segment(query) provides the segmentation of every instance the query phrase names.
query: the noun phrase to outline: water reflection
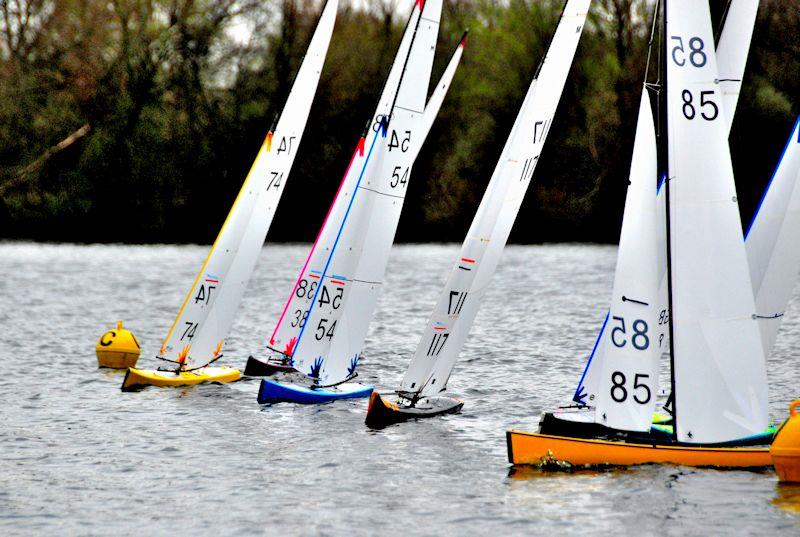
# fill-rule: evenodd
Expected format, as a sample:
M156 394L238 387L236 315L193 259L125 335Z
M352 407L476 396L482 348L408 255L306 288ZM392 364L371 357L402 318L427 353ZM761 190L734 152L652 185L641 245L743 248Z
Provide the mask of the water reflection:
M796 513L800 513L800 484L777 483L775 490L775 496L772 500L772 503L779 508L786 511Z

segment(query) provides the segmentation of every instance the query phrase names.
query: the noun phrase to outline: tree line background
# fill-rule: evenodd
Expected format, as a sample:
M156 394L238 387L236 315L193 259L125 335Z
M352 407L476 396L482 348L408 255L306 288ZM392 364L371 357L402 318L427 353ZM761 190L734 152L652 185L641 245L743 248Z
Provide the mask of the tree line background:
M321 9L318 1L287 0L0 0L0 237L39 240L208 243L214 239L275 116L280 111ZM413 172L398 233L398 241L462 241L563 5L562 0L446 0L432 83L438 80L464 28L471 30L463 62ZM543 154L514 230L512 242L570 241L617 241L652 17L651 0L595 0ZM313 241L366 120L371 116L409 13L403 0L375 0L351 4L343 0L330 49L303 141L268 239L275 241ZM800 90L800 0L761 0L745 81L730 140L743 220L748 222L798 113ZM727 0L711 0L715 25L721 18Z

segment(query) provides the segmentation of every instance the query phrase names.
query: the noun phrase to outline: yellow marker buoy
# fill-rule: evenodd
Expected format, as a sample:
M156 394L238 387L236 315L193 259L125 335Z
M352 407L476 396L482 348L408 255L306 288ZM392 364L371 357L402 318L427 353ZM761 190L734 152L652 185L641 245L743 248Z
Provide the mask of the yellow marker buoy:
M800 410L800 400L795 400L790 405L790 416L778 431L772 444L770 450L774 465L780 481L800 483Z
M135 366L140 354L140 346L133 333L123 327L122 321L118 321L116 329L109 330L100 337L96 346L96 351L99 367L122 369Z

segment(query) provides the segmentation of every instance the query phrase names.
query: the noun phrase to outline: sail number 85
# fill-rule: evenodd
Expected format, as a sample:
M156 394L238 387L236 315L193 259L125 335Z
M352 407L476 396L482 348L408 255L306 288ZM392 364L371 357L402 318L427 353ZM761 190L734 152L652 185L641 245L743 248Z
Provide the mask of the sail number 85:
M632 333L629 340L627 336L625 318L614 316L612 320L617 322L617 326L614 327L611 332L611 340L614 345L619 348L625 347L629 341L636 350L646 350L650 344L649 336L647 335L648 329L648 324L642 319L635 320L632 324Z
M614 402L621 403L627 400L628 396L628 390L625 385L626 381L626 376L621 371L614 371L611 376L612 386L610 390L610 394ZM649 386L645 383L639 381L650 378L648 374L635 374L634 382L632 390L634 393L633 398L636 403L644 405L650 401L652 395Z

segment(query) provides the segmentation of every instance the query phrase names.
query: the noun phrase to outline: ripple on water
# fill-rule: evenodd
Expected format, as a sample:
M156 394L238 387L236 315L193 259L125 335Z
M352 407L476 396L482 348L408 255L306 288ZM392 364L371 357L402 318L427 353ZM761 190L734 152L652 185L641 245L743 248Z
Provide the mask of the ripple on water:
M99 335L122 319L144 345L141 365L155 366L153 355L208 248L196 246L49 245L0 242L0 261L5 273L0 344L5 373L0 379L0 454L0 533L116 534L120 535L216 533L252 535L266 530L270 534L502 535L627 533L681 535L722 533L792 535L800 533L800 488L778 486L773 473L729 472L654 466L564 474L533 471L509 473L503 432L510 427L534 428L540 412L570 397L604 315L612 281L616 248L586 245L509 246L449 384L452 392L465 398L463 413L374 431L364 427L365 400L320 406L256 405L257 381L121 394L122 373L97 370L93 349ZM361 366L361 379L388 391L398 384L458 248L452 244L395 247ZM260 352L308 246L267 246L226 346L226 363L242 366L248 354ZM798 385L799 300L793 300L770 364L771 413L781 418Z

